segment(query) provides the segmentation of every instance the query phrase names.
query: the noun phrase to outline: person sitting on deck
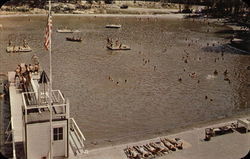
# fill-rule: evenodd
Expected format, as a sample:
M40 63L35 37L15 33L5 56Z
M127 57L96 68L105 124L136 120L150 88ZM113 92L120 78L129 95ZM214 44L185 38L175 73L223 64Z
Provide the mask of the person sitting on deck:
M11 46L12 43L10 39L8 45L9 46Z
M13 51L11 52L16 52L15 47L15 45L13 45Z
M34 72L34 68L30 63L28 67L29 68L29 72L32 73Z
M22 76L26 71L26 69L25 65L22 65L21 68L21 72Z
M39 70L39 64L35 64L34 67L34 73L36 73L37 74Z
M21 76L21 67L18 66L15 71L15 78Z
M116 46L119 46L119 40L117 38L116 42Z
M25 91L26 79L25 77L21 76L20 81L21 87L23 91Z
M23 46L25 49L28 45L27 41L24 39L23 42Z
M26 78L28 83L30 82L31 78L30 79L30 74L29 69L27 64L25 64L25 71L22 75Z
M19 80L20 74L16 72L14 79L15 84L16 82L16 81L18 78Z
M113 45L113 39L111 37L110 43L112 47Z

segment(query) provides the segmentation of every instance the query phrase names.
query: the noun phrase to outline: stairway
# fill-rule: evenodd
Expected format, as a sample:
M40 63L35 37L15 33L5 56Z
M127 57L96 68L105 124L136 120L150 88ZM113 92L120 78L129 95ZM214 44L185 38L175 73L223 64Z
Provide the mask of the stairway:
M84 149L84 145L79 138L79 137L75 131L74 130L70 130L69 133L69 139L70 145L75 156L77 156L85 153Z
M74 119L75 118L70 118L69 123L70 123L69 136L69 143L70 147L73 152L75 156L80 156L78 155L86 154L87 152L87 150L85 150L85 147L83 142L86 140L83 134L76 123Z

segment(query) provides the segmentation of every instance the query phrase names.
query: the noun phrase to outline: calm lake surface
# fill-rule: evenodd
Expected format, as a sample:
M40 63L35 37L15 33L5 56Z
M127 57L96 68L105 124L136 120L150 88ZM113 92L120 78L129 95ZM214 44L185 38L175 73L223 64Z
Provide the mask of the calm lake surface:
M230 29L224 26L207 25L201 21L196 21L180 19L133 17L102 17L56 16L53 20L52 56L53 62L53 88L61 90L71 103L71 113L87 139L87 146L91 148L159 136L181 128L190 127L203 122L207 122L236 115L240 113L248 113L250 105L250 70L246 70L250 62L250 54L243 54L225 46L226 38L231 35L221 34L217 32ZM49 55L43 47L44 31L46 23L46 16L34 16L30 17L16 17L0 18L0 23L3 24L3 29L0 33L0 72L5 73L10 70L15 70L17 64L22 62L31 63L31 57L35 54L39 57L42 67L48 71ZM5 50L9 40L13 41L16 45L21 44L24 37L33 49L32 53L8 54ZM127 51L111 51L106 49L106 41L107 37L115 39L119 38L121 42L130 46L133 50ZM83 42L79 43L65 41L66 36L72 37L73 35L56 33L56 29L64 27L81 30L80 34L75 32L74 35L83 37ZM120 29L106 29L105 24L122 24ZM226 78L223 73L226 69L228 73ZM216 69L219 75L213 74ZM230 82L223 79L228 78ZM113 80L109 80L109 75Z

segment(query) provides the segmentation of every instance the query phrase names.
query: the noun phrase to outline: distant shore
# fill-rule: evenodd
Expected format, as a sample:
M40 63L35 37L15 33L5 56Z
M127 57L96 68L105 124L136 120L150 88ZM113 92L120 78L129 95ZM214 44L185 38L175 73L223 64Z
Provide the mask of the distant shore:
M153 18L182 19L186 18L188 19L192 19L192 15L193 16L197 16L200 14L190 13L180 13L179 14L178 9L162 9L142 8L133 8L130 10L133 12L127 11L128 13L110 13L111 14L105 13L84 13L80 14L68 13L53 13L53 16L69 16L90 17L132 17L149 18ZM203 15L204 16L202 16L198 18L193 18L195 20L199 20L203 19L207 22L216 24L217 25L225 25L231 28L234 32L241 31L242 31L242 27L235 23L235 24L231 23L227 23L228 20L224 18L217 20L219 19L210 18ZM46 16L47 12L32 13L28 12L12 12L0 11L0 18L3 17L10 17L37 16ZM235 49L241 49L238 51L249 53L249 51L242 48L238 46L233 46L237 48ZM140 13L141 14L133 13L134 12L132 11L139 9ZM156 12L160 12L163 14L153 14ZM248 41L244 41L244 43L248 44Z
M92 17L124 17L137 17L154 18L154 17L161 18L170 18L181 19L185 17L185 14L172 14L174 13L168 14L159 14L155 15L143 14L111 14L68 14L56 13L58 14L53 14L53 16L75 16ZM0 12L0 17L18 17L35 16L46 16L46 14L14 14L1 14Z
M57 11L52 9L52 13L55 15L71 15L90 16L101 15L103 16L108 15L108 16L112 15L116 16L117 15L162 15L175 15L175 17L179 17L186 14L183 14L177 12L180 10L176 9L162 8L145 8L137 7L139 8L134 7L132 8L125 9L115 8L107 8L103 9L97 8L91 9L93 8L81 10L67 11ZM0 10L0 16L5 15L46 15L48 10L35 8L30 8L24 9L27 11L21 11L14 9L7 9L5 8Z

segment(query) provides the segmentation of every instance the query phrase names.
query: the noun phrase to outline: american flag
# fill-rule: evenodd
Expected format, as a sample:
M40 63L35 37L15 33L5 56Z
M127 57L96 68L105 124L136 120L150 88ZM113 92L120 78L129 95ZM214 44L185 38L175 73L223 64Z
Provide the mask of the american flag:
M51 38L50 35L51 37L52 27L52 18L50 14L48 16L47 26L46 27L45 34L45 38L44 45L47 51L48 50L50 49Z

